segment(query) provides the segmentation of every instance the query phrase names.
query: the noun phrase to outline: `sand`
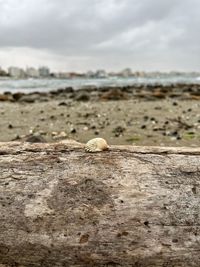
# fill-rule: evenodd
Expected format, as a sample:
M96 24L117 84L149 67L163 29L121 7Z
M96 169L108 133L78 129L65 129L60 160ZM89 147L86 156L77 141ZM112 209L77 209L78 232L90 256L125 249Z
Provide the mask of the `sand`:
M199 146L200 136L200 102L193 100L182 100L166 99L153 101L139 100L141 99L131 100L105 101L90 101L84 102L67 99L64 104L59 100L50 100L46 102L25 103L15 102L0 102L0 126L1 132L0 141L25 140L31 134L42 137L48 142L53 142L66 139L73 139L84 143L90 139L96 137L102 137L106 139L109 144L119 144L123 145L127 144L142 145L175 146Z

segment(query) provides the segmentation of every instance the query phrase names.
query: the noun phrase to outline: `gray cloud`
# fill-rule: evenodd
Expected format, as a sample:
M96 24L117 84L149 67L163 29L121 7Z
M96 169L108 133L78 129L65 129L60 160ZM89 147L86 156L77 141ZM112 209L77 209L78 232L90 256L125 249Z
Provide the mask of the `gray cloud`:
M34 57L38 58L38 64L44 57L48 62L52 62L52 66L59 67L59 63L64 67L63 62L67 59L69 63L67 67L75 66L79 63L78 68L83 69L98 66L96 67L117 68L116 64L120 67L130 66L139 69L171 69L200 70L198 63L200 56L200 48L199 44L200 38L199 32L200 24L200 17L198 13L200 6L199 0L121 0L33 0L23 0L19 1L15 0L0 0L0 65L3 65L9 55L5 51L6 48L12 49L12 56L16 53L21 53L26 63ZM27 53L23 55L23 48L25 49ZM37 65L37 60L32 63ZM7 62L12 62L12 60L7 60Z

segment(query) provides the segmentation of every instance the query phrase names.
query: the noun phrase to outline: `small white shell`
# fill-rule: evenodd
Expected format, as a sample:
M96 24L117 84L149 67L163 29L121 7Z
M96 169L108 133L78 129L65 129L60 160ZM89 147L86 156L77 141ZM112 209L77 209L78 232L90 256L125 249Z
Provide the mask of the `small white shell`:
M109 147L105 139L101 138L95 138L90 140L86 143L85 148L85 150L88 152L92 152L90 153L96 152L100 152L106 150L110 149L109 148Z

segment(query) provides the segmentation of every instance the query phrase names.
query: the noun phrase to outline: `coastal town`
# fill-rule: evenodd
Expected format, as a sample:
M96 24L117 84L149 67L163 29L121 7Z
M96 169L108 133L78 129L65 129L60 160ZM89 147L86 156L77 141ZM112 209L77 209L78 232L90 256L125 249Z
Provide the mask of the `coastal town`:
M101 69L94 71L91 70L84 73L76 72L69 72L65 71L61 72L57 72L51 71L49 67L45 66L42 66L38 68L32 67L27 67L24 69L19 67L13 66L9 66L6 71L4 68L0 67L0 77L7 77L15 79L21 79L32 78L36 79L40 78L55 78L60 79L83 78L93 78L97 79L100 78L119 77L123 78L136 77L145 77L149 78L154 77L152 78L159 77L159 78L166 77L180 76L191 77L200 77L200 72L186 72L188 73L176 71L164 72L153 71L153 72L138 71L134 71L130 68L124 68L123 70L116 72L108 72L103 69Z

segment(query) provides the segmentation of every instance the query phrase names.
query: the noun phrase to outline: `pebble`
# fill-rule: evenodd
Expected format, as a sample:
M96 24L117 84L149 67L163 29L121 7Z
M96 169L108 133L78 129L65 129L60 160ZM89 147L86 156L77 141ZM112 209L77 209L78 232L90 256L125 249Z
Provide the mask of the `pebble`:
M84 101L85 102L90 100L90 98L89 94L83 93L78 94L75 98L75 100L80 101Z
M67 136L66 132L63 131L59 133L55 132L53 138L54 139L58 139L67 137ZM56 133L56 134L55 135L55 133Z
M77 132L75 128L72 127L70 130L70 133L76 133Z
M34 143L46 143L46 142L45 138L38 134L32 134L34 135L30 135L25 138L26 143L27 142Z
M117 126L117 127L112 130L112 131L115 135L115 137L117 137L121 135L122 133L123 135L123 133L126 129L125 128L121 126Z
M61 102L57 105L60 106L67 106L67 103L63 101L64 102Z
M173 102L172 104L173 106L177 106L179 104L177 102Z

